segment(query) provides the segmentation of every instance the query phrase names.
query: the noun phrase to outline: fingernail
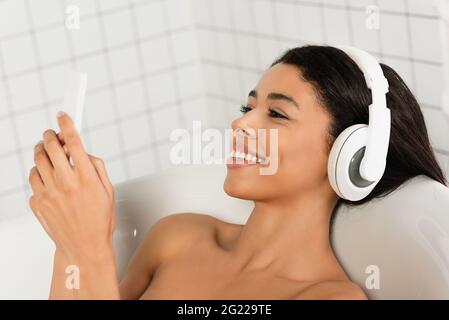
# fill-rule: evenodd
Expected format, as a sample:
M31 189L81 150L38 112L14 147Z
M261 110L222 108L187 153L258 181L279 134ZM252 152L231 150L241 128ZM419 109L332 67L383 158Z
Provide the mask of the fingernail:
M61 111L58 111L57 116L57 118L59 118L65 115L65 112Z

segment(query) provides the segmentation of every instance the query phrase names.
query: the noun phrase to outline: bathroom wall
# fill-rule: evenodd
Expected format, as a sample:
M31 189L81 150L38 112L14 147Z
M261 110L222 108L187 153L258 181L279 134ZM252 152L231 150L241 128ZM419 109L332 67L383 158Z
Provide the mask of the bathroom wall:
M238 116L240 104L245 103L248 92L255 86L261 74L285 49L311 43L336 45L341 44L357 46L370 52L383 62L393 67L404 79L420 102L431 140L441 165L447 173L449 169L449 120L442 112L441 101L442 81L442 55L438 33L438 15L432 1L427 0L234 0L194 0L194 19L200 45L199 52L206 84L207 105L218 110L216 116L212 121L218 126L228 127L232 118ZM366 10L373 5L379 9L379 28L367 28L367 21L372 21L371 11Z
M183 127L189 129L194 118L207 122L207 113L204 109L196 41L191 19L191 6L189 1L175 0L0 0L0 215L1 219L30 212L28 205L30 190L28 183L28 174L33 164L33 147L42 137L42 132L49 127L59 131L55 116L63 101L66 72L72 66L88 73L88 89L82 135L87 151L104 159L111 179L115 183L161 170L168 166L169 134L173 128ZM80 13L80 29L68 29L65 24L69 13L65 10L76 4Z
M88 73L88 90L82 136L88 153L104 158L111 180L115 183L161 170L171 166L167 156L170 148L169 134L173 128L191 129L193 120L201 120L205 127L229 128L231 120L239 115L240 104L245 103L248 92L254 87L265 68L286 49L308 43L349 44L366 49L399 72L419 99L438 159L445 170L449 171L449 125L441 110L441 50L437 35L438 15L429 0L116 0L0 0L0 220L29 213L28 202L29 197L28 174L33 164L33 147L47 127L58 130L54 116L62 103L66 70L73 66ZM66 28L67 8L75 4L80 10L80 30ZM380 9L379 29L367 29L367 9L372 4Z

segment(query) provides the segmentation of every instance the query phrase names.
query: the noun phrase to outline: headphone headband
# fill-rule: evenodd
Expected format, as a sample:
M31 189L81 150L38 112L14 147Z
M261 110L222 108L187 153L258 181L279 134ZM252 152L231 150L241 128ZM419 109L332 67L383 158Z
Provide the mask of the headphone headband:
M363 73L368 88L371 89L372 103L369 107L369 120L366 147L363 159L360 166L360 174L365 180L372 181L376 181L380 179L384 173L389 143L390 131L390 111L387 107L386 102L386 95L389 86L378 61L371 55L365 51L357 48L346 46L338 46L337 48L343 51L356 63Z

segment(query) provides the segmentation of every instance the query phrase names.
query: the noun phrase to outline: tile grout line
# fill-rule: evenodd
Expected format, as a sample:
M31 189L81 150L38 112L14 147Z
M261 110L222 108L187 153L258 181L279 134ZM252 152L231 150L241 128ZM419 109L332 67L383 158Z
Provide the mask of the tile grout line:
M119 148L122 160L122 166L124 170L126 178L129 178L130 174L130 170L125 156L123 156L126 150L123 132L119 118L118 105L114 74L112 68L112 64L109 51L109 45L106 33L106 25L104 20L104 16L100 4L100 0L95 0L95 5L99 21L100 27L100 31L103 47L103 51L108 77L113 80L110 83L109 87L111 91L112 103L112 109L114 113L114 123L119 135Z
M178 70L176 67L176 64L173 44L174 40L173 39L173 33L171 30L170 20L166 1L162 1L162 4L165 24L167 39L167 43L169 52L170 66L171 72L175 95L176 107L178 111L178 119L180 122L181 127L185 127L185 118L181 106L180 91L179 82L179 78L177 74Z
M12 155L17 157L19 161L19 166L22 170L26 167L22 157L20 155L18 146L20 145L19 136L19 131L15 119L11 117L11 127L12 125L14 144L16 145L16 149L11 153L6 156L10 157L12 153ZM4 89L5 94L7 114L9 115L11 113L12 103L12 96L9 81L2 76L2 81ZM20 175L23 183L24 184L17 189L17 193L22 192L25 200L29 201L25 186L26 186L28 181L25 177L22 171ZM0 41L0 70L3 71L5 70L5 63L3 55L3 46Z
M411 21L409 13L408 1L404 1L404 13L406 21L407 31L408 48L409 52L409 56L412 56L413 52L412 38L411 31ZM418 92L417 83L417 81L415 69L415 63L411 60L409 60L412 77L413 87L414 91Z
M112 120L95 126L87 127L85 128L84 133L87 134L106 128L115 124L115 120ZM132 114L121 117L123 121L133 120L138 118L148 113L147 109L139 111ZM164 104L152 109L153 111L157 111L166 110L166 109L174 106L173 102L172 103ZM185 102L189 102L201 99L201 95L193 95L184 99ZM26 146L17 149L17 152L23 152L33 146ZM9 152L0 155L0 160L3 158L7 158L10 154Z
M154 126L153 112L149 109L151 109L151 100L148 91L148 79L145 75L145 72L140 72L140 80L143 84L144 88L143 93L146 107L145 112L147 122L149 126L150 134L150 141L155 141L156 139L155 124ZM142 43L138 39L137 35L138 31L137 22L137 18L134 5L132 1L128 1L129 10L132 16L132 25L134 33L134 42L137 49L138 63L141 70L145 71L144 62L142 47ZM153 160L155 164L156 170L160 170L161 166L157 150L153 150L152 154Z
M29 24L28 34L31 39L32 47L35 56L36 68L39 84L38 83L39 90L41 94L43 103L48 125L49 127L51 124L51 118L50 111L47 104L48 100L48 96L47 91L44 85L44 77L43 79L41 56L39 51L37 39L35 29L34 21L31 13L30 0L24 1L26 14ZM22 170L22 176L23 174L25 179L27 174L27 169L25 166L25 152L18 155L23 159L22 161L23 165ZM26 185L24 191L27 197L31 196L31 188ZM40 137L36 137L36 143L44 137L41 135Z
M17 115L21 115L36 111L38 109L46 106L43 104L38 104L13 112L12 110L11 115L15 116ZM169 72L171 68L165 68L156 70L149 72L144 72L142 75L145 77L150 77L155 76ZM114 82L119 86L126 85L139 80L141 77L140 75L138 76L129 78L124 80L116 81ZM107 84L88 90L88 94L96 93L110 89L110 83ZM189 67L195 64L194 59L177 65L177 67L181 69L184 68ZM63 102L63 98L58 99L53 99L48 101L49 106L50 105ZM5 115L0 116L0 121L9 117ZM73 61L78 61L75 57Z

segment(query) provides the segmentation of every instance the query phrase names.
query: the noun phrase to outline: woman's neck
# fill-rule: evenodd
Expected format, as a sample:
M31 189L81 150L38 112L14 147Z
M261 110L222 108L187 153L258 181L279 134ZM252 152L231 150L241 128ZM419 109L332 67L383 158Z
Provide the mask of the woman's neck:
M334 255L330 244L329 233L329 227L331 214L337 200L331 197L327 199L323 197L323 192L316 191L306 192L292 198L287 198L261 202L256 200L255 206L246 224L242 228L241 232L231 252L235 266L239 272L258 270L269 270L289 278L314 281L323 277L341 277L344 273Z

